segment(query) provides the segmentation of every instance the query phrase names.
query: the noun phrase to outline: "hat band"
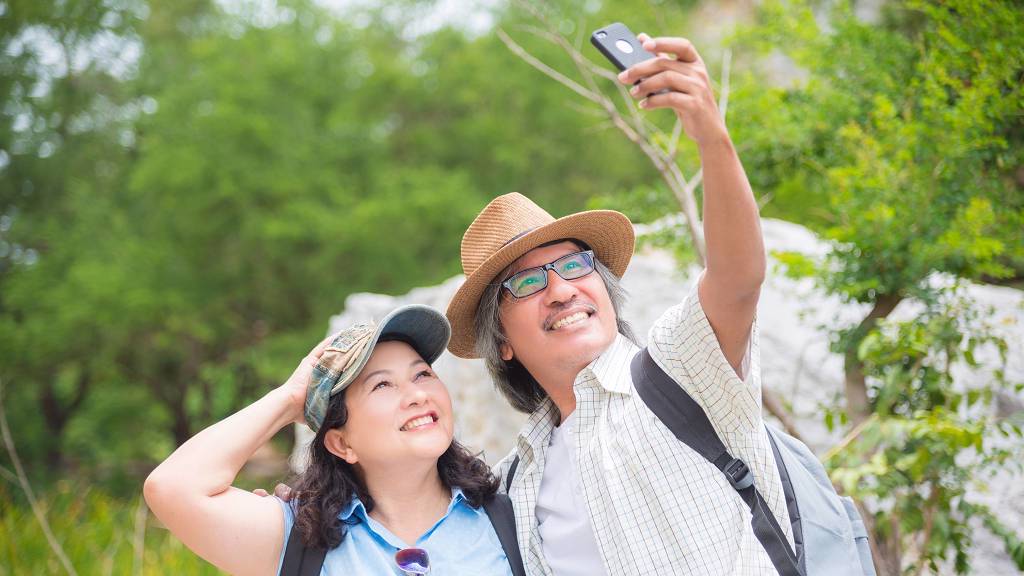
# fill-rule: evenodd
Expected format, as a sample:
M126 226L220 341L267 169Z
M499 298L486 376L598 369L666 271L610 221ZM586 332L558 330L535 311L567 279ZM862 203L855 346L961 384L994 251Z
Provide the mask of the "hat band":
M539 228L538 226L534 226L523 231L517 234L511 238L502 245L502 249L516 240L535 230Z

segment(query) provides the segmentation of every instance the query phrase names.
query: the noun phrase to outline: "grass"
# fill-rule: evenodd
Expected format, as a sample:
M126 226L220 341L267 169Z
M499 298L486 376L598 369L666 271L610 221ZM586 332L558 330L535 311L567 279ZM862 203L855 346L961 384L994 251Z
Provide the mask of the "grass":
M40 495L39 501L56 539L67 555L75 571L80 575L216 575L222 573L190 551L155 519L141 501L141 492L128 495L113 495L70 480L62 480L44 495ZM17 486L0 481L0 576L68 574L48 543L43 531Z

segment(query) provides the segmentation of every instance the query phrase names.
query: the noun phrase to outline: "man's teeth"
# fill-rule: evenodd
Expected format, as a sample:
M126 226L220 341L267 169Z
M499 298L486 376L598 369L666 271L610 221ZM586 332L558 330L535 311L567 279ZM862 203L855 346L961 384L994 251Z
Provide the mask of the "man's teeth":
M434 423L434 418L428 415L410 421L405 424L401 429L403 431L407 431L414 428L427 424Z
M556 322L551 326L551 330L556 330L560 328L583 320L589 316L583 312L579 312L563 318Z

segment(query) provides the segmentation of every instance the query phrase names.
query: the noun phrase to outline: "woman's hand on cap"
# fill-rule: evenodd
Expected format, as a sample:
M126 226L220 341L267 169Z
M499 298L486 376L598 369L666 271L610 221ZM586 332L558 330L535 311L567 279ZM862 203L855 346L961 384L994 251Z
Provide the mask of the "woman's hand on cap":
M282 386L292 401L294 422L304 422L304 410L307 387L313 370L326 348L337 335L333 334L324 339L303 358L292 374Z

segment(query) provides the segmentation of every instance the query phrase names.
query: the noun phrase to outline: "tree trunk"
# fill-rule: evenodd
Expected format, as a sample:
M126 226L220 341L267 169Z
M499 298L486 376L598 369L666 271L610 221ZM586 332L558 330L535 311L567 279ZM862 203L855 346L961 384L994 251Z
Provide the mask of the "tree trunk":
M864 420L870 415L870 411L865 376L863 370L863 364L858 357L857 352L861 342L868 333L876 326L879 320L887 317L902 300L903 296L896 294L885 294L877 298L871 311L852 332L848 341L844 355L845 387L847 412L851 425L855 426Z
M187 386L178 387L179 395L169 406L172 411L173 419L172 430L176 445L180 446L186 442L191 436L191 429L185 403Z
M44 417L44 421L50 436L45 455L47 468L54 472L58 470L64 465L64 458L61 449L61 443L64 431L69 421L81 405L91 386L92 380L91 375L84 370L78 375L71 398L66 404L62 402L57 393L53 376L41 378L42 384L39 399L40 410Z
M844 356L845 386L847 413L851 426L856 426L868 418L871 414L863 365L857 354L861 342L877 325L878 321L888 316L903 299L901 295L886 294L878 297L869 313L851 333L848 339ZM900 534L898 521L890 522L888 526L888 536L884 537L878 527L870 516L865 515L865 521L871 527L870 531L875 569L880 576L899 576L901 572L901 557Z

